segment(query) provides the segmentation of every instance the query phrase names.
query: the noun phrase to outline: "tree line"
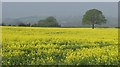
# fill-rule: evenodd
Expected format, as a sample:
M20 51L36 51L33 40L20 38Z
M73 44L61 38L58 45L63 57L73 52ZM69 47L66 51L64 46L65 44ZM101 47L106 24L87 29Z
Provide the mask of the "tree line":
M4 23L0 24L3 26L26 26L30 27L28 26L35 27L61 27L61 26L57 21L55 17L51 16L49 17L47 17L47 18L43 20L39 20L38 22L34 24L26 23L26 24L22 22L19 22L18 25L7 25Z

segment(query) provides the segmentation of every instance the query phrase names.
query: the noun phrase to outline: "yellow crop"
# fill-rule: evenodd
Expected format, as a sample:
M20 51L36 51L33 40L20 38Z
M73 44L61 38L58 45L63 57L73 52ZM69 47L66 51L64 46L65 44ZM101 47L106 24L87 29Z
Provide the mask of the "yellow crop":
M30 27L2 27L2 64L5 65L21 65L25 64L30 65L69 65L117 65L118 63L118 29L116 28L97 28L93 29L89 28L48 28Z

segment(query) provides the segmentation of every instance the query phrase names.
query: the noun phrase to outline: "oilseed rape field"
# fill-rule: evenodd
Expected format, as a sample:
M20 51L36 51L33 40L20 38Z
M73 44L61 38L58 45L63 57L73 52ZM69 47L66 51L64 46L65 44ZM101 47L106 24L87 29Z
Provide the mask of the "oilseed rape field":
M89 28L57 28L31 27L15 27L3 26L2 29L2 64L5 65L117 65L118 63L118 29L116 28L97 28L93 29Z

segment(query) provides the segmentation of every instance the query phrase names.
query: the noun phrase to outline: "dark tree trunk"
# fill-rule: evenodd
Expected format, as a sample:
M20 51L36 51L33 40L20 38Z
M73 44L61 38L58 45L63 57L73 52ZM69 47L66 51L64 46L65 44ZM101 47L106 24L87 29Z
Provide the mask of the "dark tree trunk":
M94 24L92 24L92 29L94 29Z

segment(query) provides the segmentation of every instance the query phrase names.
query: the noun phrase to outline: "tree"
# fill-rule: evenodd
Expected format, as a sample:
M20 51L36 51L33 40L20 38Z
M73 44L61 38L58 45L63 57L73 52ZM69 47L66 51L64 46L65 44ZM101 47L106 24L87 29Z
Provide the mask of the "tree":
M97 24L101 25L102 24L106 23L107 20L106 19L102 12L96 9L90 9L92 10L88 10L85 14L86 15L83 15L82 23L85 24L91 24L92 25L92 29L94 29L94 25Z
M57 21L53 16L51 16L49 17L44 20L41 20L37 22L39 23L32 25L35 26L48 27L60 27L60 26Z
M51 17L46 18L46 22L57 22L57 21L53 16L49 16Z

